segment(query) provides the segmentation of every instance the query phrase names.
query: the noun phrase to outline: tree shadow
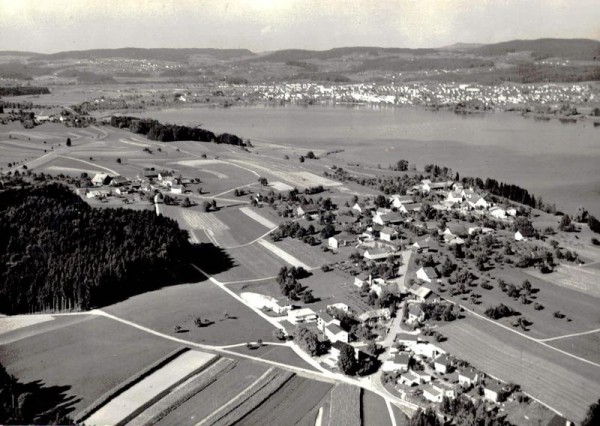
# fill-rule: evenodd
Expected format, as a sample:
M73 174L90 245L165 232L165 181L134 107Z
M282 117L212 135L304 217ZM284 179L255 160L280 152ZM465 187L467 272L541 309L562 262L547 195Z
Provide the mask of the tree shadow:
M75 404L79 403L82 399L68 393L72 386L47 386L40 380L30 382L18 385L19 398L21 407L20 414L22 419L25 423L46 424L75 424L71 417L75 408Z
M208 274L213 275L224 272L236 266L233 260L224 249L211 243L201 243L199 244L193 244L189 257L190 261Z

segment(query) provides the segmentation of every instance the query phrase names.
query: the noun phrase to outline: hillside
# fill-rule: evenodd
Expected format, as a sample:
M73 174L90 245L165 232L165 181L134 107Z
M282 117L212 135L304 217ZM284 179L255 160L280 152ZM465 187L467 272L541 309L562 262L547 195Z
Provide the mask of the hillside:
M8 189L0 194L0 312L8 314L25 313L50 309L84 309L113 302L135 294L177 282L189 277L187 263L193 251L186 231L181 231L175 221L155 214L152 210L136 211L121 209L93 209L65 185L51 184L23 189Z
M471 50L471 53L478 54L484 56L498 56L505 55L516 52L531 52L534 59L541 59L555 57L568 59L592 61L593 60L600 61L600 41L585 39L558 39L544 38L546 39L528 40L514 40L500 43L484 45Z

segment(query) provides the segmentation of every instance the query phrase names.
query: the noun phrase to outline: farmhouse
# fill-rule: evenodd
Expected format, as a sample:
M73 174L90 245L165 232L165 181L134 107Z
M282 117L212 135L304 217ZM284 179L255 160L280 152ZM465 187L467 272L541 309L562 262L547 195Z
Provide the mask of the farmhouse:
M360 213L365 213L368 211L372 211L376 209L377 207L371 202L367 202L369 203L355 203L352 209L357 211Z
M173 174L171 172L167 171L160 171L157 176L158 180L160 181L164 181L170 178L173 178Z
M416 274L417 278L421 279L423 281L431 283L433 280L439 278L439 275L435 269L431 267L421 267L417 272Z
M423 184L422 188L423 192L428 193L434 191L444 191L450 188L451 188L454 183L453 181L436 182L434 183L430 182L426 182L426 180L422 180Z
M443 235L455 236L464 237L468 236L468 232L464 225L458 224L448 224L446 228L443 233Z
M459 383L464 386L470 386L476 384L479 378L479 374L476 370L472 369L467 369L465 370L459 371L458 376Z
M120 176L117 176L113 177L110 183L111 186L120 187L128 184L132 182L131 181L124 177L119 175Z
M409 204L407 203L398 208L398 212L399 211L406 214L413 212L417 212L421 210L422 208L422 204L420 203L411 203Z
M91 181L94 186L102 186L102 185L110 183L111 179L109 175L106 173L97 173L92 179Z
M382 370L385 371L399 371L397 370L405 371L407 370L411 358L409 353L404 352L393 355L394 356L386 360L382 365Z
M91 190L86 193L86 197L89 198L104 198L110 195L110 191L108 190L104 190L101 189L97 190Z
M171 188L171 193L176 194L182 194L183 192L183 187L180 185L172 185Z
M288 321L293 324L306 323L313 322L317 321L317 315L312 309L308 308L303 308L301 309L297 309L288 311Z
M340 246L343 247L356 241L356 236L344 232L337 235L328 238L328 247L334 249L338 249Z

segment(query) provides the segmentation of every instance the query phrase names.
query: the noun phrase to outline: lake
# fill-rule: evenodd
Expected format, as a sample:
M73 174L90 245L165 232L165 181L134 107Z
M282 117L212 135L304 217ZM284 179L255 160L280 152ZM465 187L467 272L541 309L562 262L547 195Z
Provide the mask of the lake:
M216 133L230 132L246 139L325 150L344 149L343 157L349 160L386 167L400 159L405 159L421 168L424 164L433 163L450 167L464 176L491 177L503 182L516 184L569 212L574 212L581 205L600 218L600 128L594 128L591 122L564 124L557 120L538 121L515 114L502 112L466 115L460 115L447 111L434 112L418 108L322 106L252 106L225 108L184 108L149 111L136 115L155 118L162 122L192 125L199 125Z

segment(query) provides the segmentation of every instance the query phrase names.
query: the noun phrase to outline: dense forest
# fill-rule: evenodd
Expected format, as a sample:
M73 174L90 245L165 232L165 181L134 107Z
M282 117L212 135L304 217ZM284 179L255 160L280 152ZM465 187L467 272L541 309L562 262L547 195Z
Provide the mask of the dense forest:
M112 127L124 128L128 128L131 132L145 135L148 139L165 142L180 141L187 140L203 142L211 142L243 146L245 145L242 139L235 135L225 133L217 135L210 131L201 128L167 124L162 124L156 120L148 119L142 119L134 117L117 116L113 116L110 123Z
M17 87L0 87L0 96L17 96L26 95L47 94L51 93L47 87L23 86Z
M179 228L175 220L154 214L153 210L137 211L120 208L92 208L67 187L58 183L18 189L9 189L0 193L0 313L11 314L50 310L83 309L109 304L129 296L192 278L192 272L188 267L192 256L196 256L198 247L189 244L187 232Z
M66 387L41 387L39 381L26 384L20 382L8 373L2 364L0 364L0 424L7 425L32 424L61 425L74 424L67 414L69 410L69 404L65 399L64 393Z

